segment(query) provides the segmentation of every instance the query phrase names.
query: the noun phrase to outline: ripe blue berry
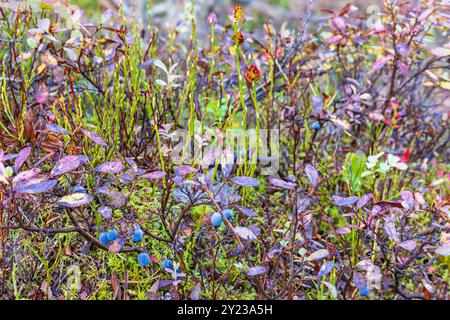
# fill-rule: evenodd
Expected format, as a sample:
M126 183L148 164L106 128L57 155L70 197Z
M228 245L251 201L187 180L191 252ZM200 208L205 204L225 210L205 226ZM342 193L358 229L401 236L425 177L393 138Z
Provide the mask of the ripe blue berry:
M223 219L220 213L218 212L216 212L212 214L210 219L213 226L216 227L220 227L221 224Z
M231 220L233 217L233 211L231 209L227 209L223 211L225 217L229 220Z
M149 265L151 261L150 256L146 253L140 253L138 256L138 262L141 266L145 266L144 267Z
M320 130L321 126L319 122L314 122L312 125L312 129L317 130L315 131Z
M117 230L113 229L112 229L107 232L107 237L109 241L113 241L117 238L118 234Z
M99 236L99 240L103 245L107 245L109 243L108 234L105 232L101 232Z
M170 259L165 259L164 261L163 259L162 266L165 269L173 269L173 261Z
M135 242L140 242L143 238L144 233L143 232L140 228L136 228L133 232L132 241Z
M363 296L368 296L369 294L369 290L366 288L361 288L359 291L360 295Z

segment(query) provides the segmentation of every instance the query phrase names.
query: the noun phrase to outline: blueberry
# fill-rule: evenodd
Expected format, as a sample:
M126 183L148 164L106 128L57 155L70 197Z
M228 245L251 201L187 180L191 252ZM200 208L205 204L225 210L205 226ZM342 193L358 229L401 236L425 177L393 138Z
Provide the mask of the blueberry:
M103 232L99 234L99 240L103 245L107 245L109 243L108 234L109 233Z
M85 189L83 188L85 187L79 186L75 186L72 188L72 192L75 193L86 193Z
M163 259L162 266L165 269L173 269L173 261L170 259L165 259L164 261Z
M138 256L138 262L141 266L145 266L144 267L149 265L151 261L150 256L146 253L140 253Z
M362 296L368 296L369 292L370 291L366 288L362 288L359 290L359 294Z
M113 241L117 238L118 234L117 230L113 229L112 229L107 232L107 237L109 241Z
M321 126L319 122L314 122L312 125L312 129L316 130L316 131L320 130Z
M220 213L218 212L216 212L212 214L210 219L213 226L216 227L220 227L221 224L223 219Z
M140 242L143 238L144 233L143 232L140 228L136 228L133 232L132 241L135 242Z
M227 209L223 211L225 217L229 220L231 220L233 217L233 211L231 209Z

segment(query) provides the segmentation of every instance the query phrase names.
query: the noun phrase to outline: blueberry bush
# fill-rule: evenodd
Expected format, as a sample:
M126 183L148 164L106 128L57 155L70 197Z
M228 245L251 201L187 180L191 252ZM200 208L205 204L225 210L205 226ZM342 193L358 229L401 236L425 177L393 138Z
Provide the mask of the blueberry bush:
M73 4L58 0L1 2L0 17L0 299L362 299L449 299L450 257L450 161L449 142L450 88L450 5L444 1L423 0L411 3L388 0L379 3L379 12L372 16L351 2L337 10L314 10L308 0L302 20L275 23L253 15L244 4L207 11L193 1L183 1L175 22L153 18L149 9L147 27L141 28L128 19L121 5L117 12L85 13Z

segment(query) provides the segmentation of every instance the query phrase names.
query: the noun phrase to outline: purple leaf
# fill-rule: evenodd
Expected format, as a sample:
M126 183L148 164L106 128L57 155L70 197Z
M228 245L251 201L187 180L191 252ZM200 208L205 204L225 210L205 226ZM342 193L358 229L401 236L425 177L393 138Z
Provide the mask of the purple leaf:
M409 51L410 51L410 47L405 43L400 43L395 46L397 53L401 55L401 56L405 56L408 55Z
M435 253L441 256L450 256L450 246L441 246L437 248L436 248L435 252L437 252Z
M346 23L344 19L341 17L334 17L331 22L333 27L337 30L341 32L341 33L345 32L346 27Z
M390 55L388 56L384 56L376 60L374 64L371 69L370 73L372 73L384 67L386 63L390 60L391 60L392 57Z
M319 249L312 253L307 259L308 261L312 261L321 260L327 258L329 254L328 250L324 249Z
M358 210L362 208L372 199L373 199L373 194L365 194L367 195L363 195L357 202L356 206L356 210Z
M178 177L179 176L183 177L197 171L196 169L188 165L183 165L175 169L175 173Z
M221 167L224 179L228 178L231 172L233 167L234 159L233 151L228 148L224 148L224 149L221 155L220 160Z
M20 171L19 170L29 157L31 153L31 148L29 147L27 147L23 149L18 153L18 156L15 161L14 167L14 171L16 172Z
M248 217L253 217L257 216L255 212L254 211L254 210L241 206L237 206L237 209L242 212L242 213Z
M50 20L48 19L41 19L37 21L37 27L43 32L48 32L49 30L50 24Z
M49 132L60 134L69 134L69 131L65 129L54 123L47 123L46 126L46 131Z
M427 204L422 194L418 192L415 192L414 195L415 201L421 206L425 206L426 208Z
M275 256L276 255L282 252L281 251L281 250L277 248L274 247L270 249L267 255L270 260L272 260Z
M318 276L320 278L330 273L333 268L334 265L332 261L325 261L323 265L321 267Z
M233 166L232 164L227 164L225 165L221 164L222 174L223 172L223 178L226 179L228 178L232 170Z
M356 288L359 289L366 288L367 286L366 281L364 277L360 272L356 271L354 271L353 274L353 282Z
M113 212L111 208L106 206L100 206L97 210L97 211L100 215L106 219L111 219L113 215Z
M18 154L12 154L4 155L4 153L2 149L0 149L0 162L2 161L6 161L17 158Z
M46 161L54 155L54 152L51 152L38 159L38 161L33 165L36 167L40 165L41 164Z
M251 231L258 237L261 233L261 229L255 225L250 225L249 224L248 229Z
M28 184L24 185L22 185L16 189L17 192L30 194L43 193L47 192L54 188L57 183L57 180L51 180L43 181L38 179L38 182L34 183L32 182Z
M126 184L133 181L133 176L129 174L125 173L124 173L120 175L119 180L120 178L121 183Z
M358 201L358 197L356 196L345 197L341 197L336 195L332 196L332 197L336 206L349 206L353 204L357 201Z
M194 289L192 291L190 295L190 299L193 300L198 300L200 299L201 291L201 283L198 283Z
M107 196L111 199L111 203L112 203L114 207L118 208L122 207L126 204L127 198L125 195L109 187L99 187L95 190L99 193L103 194Z
M120 173L123 169L123 164L119 161L113 161L111 162L106 162L96 167L95 170L97 172L104 173L115 174Z
M141 177L152 180L158 180L164 178L166 175L166 173L162 171L156 171L145 174Z
M307 176L309 182L312 187L315 187L317 184L318 176L318 172L312 165L308 164L307 164L305 168L305 172Z
M137 173L138 171L138 167L136 162L131 158L128 157L126 158L125 159L128 164L133 170L134 173Z
M400 195L403 201L401 203L404 209L409 210L413 208L414 206L414 196L412 192L408 191L402 191L401 190Z
M2 162L0 160L0 182L3 182L7 184L8 183L6 179L6 174L5 169L6 169Z
M85 193L75 193L68 195L61 198L56 202L61 206L73 208L78 207L85 205L89 203L93 200L92 196L89 195Z
M416 247L416 242L412 240L406 240L408 241L404 241L398 244L398 246L408 251L413 251Z
M81 165L87 162L88 161L88 157L83 155L70 155L62 158L58 160L55 166L51 172L51 175L55 176L64 174L75 170Z
M338 293L336 287L332 284L326 281L322 282L326 285L330 293L333 298L333 299L337 299Z
M203 156L201 163L201 167L204 169L211 165L214 165L216 161L216 160L221 154L220 150L217 147L206 151L204 155Z
M336 233L342 235L349 234L351 231L352 230L348 227L341 227L343 228L338 228L336 231Z
M256 267L252 267L247 271L247 275L250 276L257 276L263 274L267 271L265 267L261 266L254 266Z
M307 197L302 198L297 201L297 213L300 213L304 211L308 208L312 201L312 198L307 196Z
M20 183L22 184L26 183L30 180L36 177L41 171L41 169L37 168L32 168L32 169L25 171L23 171L19 173L13 178L12 182L14 186Z
M392 241L397 242L399 241L399 236L394 224L394 219L390 218L386 218L385 220L384 227L385 232Z
M397 60L397 66L398 66L400 71L403 76L408 76L410 71L408 66L406 64L399 60L398 62Z
M249 229L245 227L239 226L238 226L234 228L235 233L240 237L245 240L255 240L257 239L255 234Z
M374 268L374 266L373 262L369 259L365 259L360 261L356 264L356 267L357 269L366 271L370 270Z
M338 35L340 34L332 36L327 39L327 43L334 44L339 44L343 38L342 35Z
M259 185L259 180L256 179L251 177L241 176L237 176L239 177L232 178L231 181L238 185L245 187L255 187Z
M97 134L86 130L85 129L81 129L81 132L92 141L97 144L105 147L107 146L106 142Z
M274 178L270 178L269 180L274 186L285 189L291 189L295 187L296 185L296 184L284 181L280 179Z
M311 100L313 107L311 111L311 114L316 116L319 115L323 108L323 100L321 97L317 96L313 96L311 99Z

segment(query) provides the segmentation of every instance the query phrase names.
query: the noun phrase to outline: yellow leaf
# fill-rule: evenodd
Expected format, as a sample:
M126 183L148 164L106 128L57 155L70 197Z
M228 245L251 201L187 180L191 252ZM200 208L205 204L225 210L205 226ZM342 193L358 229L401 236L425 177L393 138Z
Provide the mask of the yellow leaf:
M441 88L445 89L446 90L450 90L450 81L441 81L439 84Z
M43 62L42 65L41 63L37 69L38 76L39 75L40 75L44 74L47 68L47 67Z

